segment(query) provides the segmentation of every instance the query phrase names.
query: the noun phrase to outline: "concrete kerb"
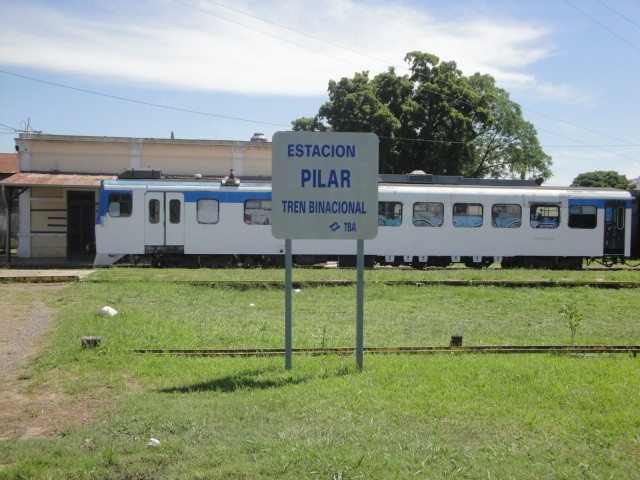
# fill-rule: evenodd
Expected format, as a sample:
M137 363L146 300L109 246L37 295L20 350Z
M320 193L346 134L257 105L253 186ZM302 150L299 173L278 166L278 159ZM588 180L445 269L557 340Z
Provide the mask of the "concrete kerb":
M65 269L12 269L2 268L0 271L0 283L22 283L42 283L73 282L81 280L91 274L95 270L83 269L79 270Z

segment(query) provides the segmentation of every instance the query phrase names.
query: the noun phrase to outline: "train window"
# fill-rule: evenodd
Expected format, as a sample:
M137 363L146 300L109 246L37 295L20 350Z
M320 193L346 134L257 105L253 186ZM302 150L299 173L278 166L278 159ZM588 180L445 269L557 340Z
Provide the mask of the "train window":
M530 224L532 228L558 228L560 221L560 214L559 207L555 205L541 204L533 204L530 208Z
M154 224L159 223L160 219L160 201L157 199L151 199L148 204L148 217L149 223Z
M203 224L214 224L218 223L219 219L219 204L218 200L210 199L200 199L197 203L197 219L198 223Z
M617 210L617 218L616 227L620 230L624 229L625 221L625 211L624 207L620 206Z
M413 225L420 227L441 227L444 222L444 206L442 203L422 202L416 202L413 207Z
M257 200L246 200L244 206L244 222L249 225L270 225L271 204L271 200Z
M402 221L402 204L399 202L378 202L378 226L397 226L401 225Z
M522 206L515 204L496 204L492 206L492 226L496 228L518 228L521 226Z
M179 224L181 220L181 201L176 199L171 199L169 203L169 220L171 224Z
M129 193L111 193L108 198L109 214L113 217L126 217L131 216L132 210L132 195Z
M597 208L594 206L585 205L583 206L569 206L569 219L568 223L570 228L583 229L595 229L597 225Z
M476 228L482 226L483 222L483 207L481 204L469 203L456 203L453 207L453 224L455 227L470 228Z

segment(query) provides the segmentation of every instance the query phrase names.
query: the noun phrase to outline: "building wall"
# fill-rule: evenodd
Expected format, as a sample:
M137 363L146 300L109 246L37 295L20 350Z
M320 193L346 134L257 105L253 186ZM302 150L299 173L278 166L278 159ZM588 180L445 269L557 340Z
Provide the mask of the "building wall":
M111 172L117 173L129 167L129 148L127 144L120 143L94 142L79 142L75 143L68 141L32 141L31 146L31 158L30 171L43 172L56 172L101 173L107 168Z
M31 238L30 236L32 257L66 257L67 243L67 207L65 197L65 192L63 188L41 187L32 187L30 199L31 209L30 222Z
M113 137L88 137L33 134L21 134L16 141L20 154L22 171L78 173L117 174L128 168L161 170L168 175L192 175L197 174L219 176L228 175L231 168L235 169L236 175L257 176L271 176L271 143L265 142L202 140L145 139Z

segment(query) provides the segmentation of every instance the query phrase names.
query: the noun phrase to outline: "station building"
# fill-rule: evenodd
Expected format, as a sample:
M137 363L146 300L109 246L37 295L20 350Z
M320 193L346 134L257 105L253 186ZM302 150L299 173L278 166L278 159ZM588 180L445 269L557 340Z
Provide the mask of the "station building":
M163 175L183 178L198 175L205 177L224 177L233 169L236 176L243 178L269 178L271 174L271 160L272 144L261 134L254 134L249 141L192 140L169 138L163 139L151 138L69 136L32 133L22 133L15 140L15 153L3 155L19 160L13 171L9 171L0 177L3 198L11 208L18 204L17 225L11 225L11 231L16 232L18 241L17 256L24 258L56 257L61 258L93 254L95 246L95 221L101 181L114 178L125 170L160 170Z

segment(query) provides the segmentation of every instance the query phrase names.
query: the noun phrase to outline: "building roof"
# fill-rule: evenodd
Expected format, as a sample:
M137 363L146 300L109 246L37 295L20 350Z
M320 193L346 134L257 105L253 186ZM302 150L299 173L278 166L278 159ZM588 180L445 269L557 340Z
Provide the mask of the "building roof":
M20 133L16 140L16 144L23 141L50 142L79 144L77 143L92 144L126 144L137 143L149 145L160 145L164 144L168 145L197 146L230 146L243 145L248 148L269 149L273 148L271 142L264 141L238 140L220 140L198 139L174 138L167 137L163 138L114 137L100 136L55 135L53 134L31 133Z
M22 172L10 176L0 181L0 185L20 187L34 187L38 186L47 187L91 187L98 188L102 180L109 180L117 178L113 175L99 175L77 174L60 174L44 173Z
M13 153L0 153L0 174L7 174L16 173L20 171L20 163L17 154Z

